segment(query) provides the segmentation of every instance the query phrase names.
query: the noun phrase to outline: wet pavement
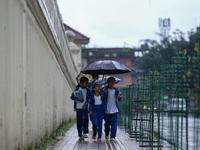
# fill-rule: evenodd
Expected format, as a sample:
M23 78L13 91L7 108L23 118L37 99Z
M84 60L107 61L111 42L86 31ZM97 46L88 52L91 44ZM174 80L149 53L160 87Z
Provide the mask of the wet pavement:
M73 126L66 132L64 137L59 141L58 141L56 145L47 147L47 150L141 150L143 149L139 147L139 143L136 142L132 139L130 139L128 133L124 133L126 132L122 129L117 128L117 135L115 141L110 141L110 139L106 140L105 139L105 135L103 131L102 135L102 139L99 143L97 140L93 140L92 137L93 132L91 122L89 126L89 131L88 138L85 138L84 141L79 141L78 134L76 127L76 124Z

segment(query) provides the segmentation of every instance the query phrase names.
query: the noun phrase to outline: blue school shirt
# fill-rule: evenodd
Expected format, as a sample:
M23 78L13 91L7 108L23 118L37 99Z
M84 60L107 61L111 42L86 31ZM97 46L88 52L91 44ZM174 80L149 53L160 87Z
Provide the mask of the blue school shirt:
M105 112L109 110L107 109L108 101L108 95L109 93L108 86L107 86L103 89L101 90L103 91L102 98L102 105ZM119 108L118 101L121 101L122 99L121 93L119 99L117 99L117 95L119 94L119 90L117 88L113 87L115 91L115 103L119 113ZM107 89L107 93L104 93L104 90L106 88Z
M93 80L92 82L90 82L88 83L88 87L87 88L91 89L93 87L91 87L94 82Z
M87 106L85 107L88 108L88 104L90 96L90 94L91 94L89 89L87 87L86 89L86 102L84 99L85 103L83 103ZM70 99L71 98L73 100L74 100L74 110L78 109L77 108L76 105L77 107L77 102L76 104L75 100L77 100L77 96L76 98L72 92ZM81 86L76 86L75 90L73 91L78 91L80 87Z
M89 111L93 111L93 108L95 104L95 95L92 91L91 94L89 102ZM100 96L102 102L102 94L98 95ZM102 105L102 104L101 103L101 105Z
M117 99L115 95L115 89L111 90L108 88L108 92L107 105L107 110L109 114L111 114L119 112L118 107L117 109L116 101Z

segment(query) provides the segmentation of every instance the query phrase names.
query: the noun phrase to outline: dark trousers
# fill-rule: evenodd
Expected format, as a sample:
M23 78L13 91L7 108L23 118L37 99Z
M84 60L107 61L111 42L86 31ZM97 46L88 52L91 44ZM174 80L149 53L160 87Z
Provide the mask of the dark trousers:
M101 105L99 106L95 106L94 104L93 111L93 115L92 113L93 122L92 120L93 124L93 132L94 130L93 136L96 136L97 130L98 132L98 138L101 138L102 132L102 128L103 114L103 109Z
M109 115L106 114L104 115L105 119L104 117L105 121L105 135L108 136L110 131L110 127L111 129L111 138L114 138L115 140L117 129L118 117L118 113L113 113L115 114L107 114Z
M77 120L77 124L78 136L81 137L82 137L82 131L84 134L89 133L88 126L89 121L88 116L88 112L87 110L83 111L82 109L76 109Z

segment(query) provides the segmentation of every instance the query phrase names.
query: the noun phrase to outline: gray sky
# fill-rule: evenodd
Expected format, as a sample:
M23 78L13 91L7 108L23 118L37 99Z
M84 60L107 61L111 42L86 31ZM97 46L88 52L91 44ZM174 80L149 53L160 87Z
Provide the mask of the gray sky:
M139 40L148 38L153 39L159 40L159 38L154 32L160 32L158 25L158 18L171 18L171 29L169 34L171 35L173 31L177 28L186 33L196 26L200 26L200 0L57 0L64 22L76 30L91 38L90 39L90 43L86 47L124 47L124 40L128 45L130 47L138 47L140 44Z

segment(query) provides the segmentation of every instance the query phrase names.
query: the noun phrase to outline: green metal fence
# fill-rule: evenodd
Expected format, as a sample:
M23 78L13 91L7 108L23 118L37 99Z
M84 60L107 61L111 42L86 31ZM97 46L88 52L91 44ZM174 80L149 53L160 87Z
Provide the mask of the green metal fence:
M184 53L171 56L169 63L165 64L161 64L157 70L150 70L148 74L141 77L136 84L126 86L125 88L121 89L123 100L119 104L120 108L119 119L119 125L124 127L126 132L139 143L140 147L146 147L150 149L191 149L193 150L200 149L200 57L198 44L196 45L194 50L185 50Z

